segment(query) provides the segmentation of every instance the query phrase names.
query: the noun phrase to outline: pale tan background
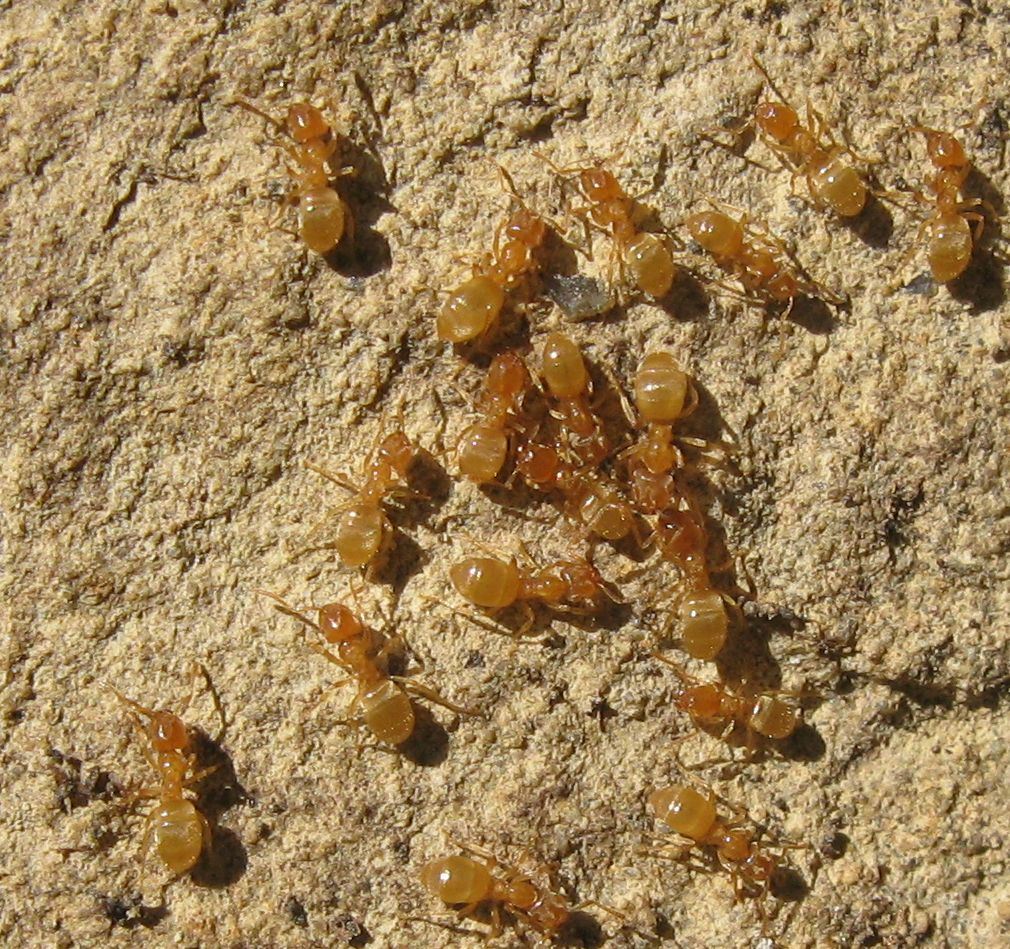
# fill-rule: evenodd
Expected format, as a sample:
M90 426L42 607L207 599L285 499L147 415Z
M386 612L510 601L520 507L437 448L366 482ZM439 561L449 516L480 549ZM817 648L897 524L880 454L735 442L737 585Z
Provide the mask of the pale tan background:
M760 143L747 151L767 172L697 140L700 130L747 116L760 86L748 55L756 50L787 92L812 99L874 158L884 187L917 186L927 171L921 142L901 130L915 120L947 129L975 122L963 137L991 200L1006 194L1008 7L1002 3L520 3L12 2L0 11L3 264L3 690L0 936L7 945L339 946L482 945L404 917L446 915L416 884L418 866L450 849L449 833L514 857L524 845L555 864L573 893L621 908L637 926L681 947L755 945L762 932L751 904L733 905L727 875L694 875L636 852L650 828L644 796L677 774L669 738L690 726L669 705L673 678L638 653L666 612L642 607L675 594L673 569L656 567L623 587L637 611L610 630L558 626L552 644L512 649L507 639L450 620L417 595L448 596L444 570L464 531L507 550L525 536L539 558L566 554L572 533L547 506L506 510L470 486L433 480L435 501L407 507L394 581L369 589L361 609L377 626L390 613L425 664L424 681L487 712L486 722L438 710L411 757L367 749L354 759L355 736L333 725L350 692L310 709L332 672L253 591L266 585L303 604L346 595L347 580L326 551L294 556L338 492L301 467L309 459L356 469L387 412L429 451L446 451L470 417L465 401L481 377L432 338L438 298L488 244L507 203L490 159L502 161L538 207L558 207L537 147L565 164L621 153L611 167L672 226L705 194L737 203L787 237L818 280L851 294L851 311L784 327L716 297L710 306L673 291L669 310L638 302L622 315L569 327L593 360L627 383L646 349L670 346L706 393L695 434L738 438L740 473L709 471L711 512L754 579L753 640L785 685L819 687L801 739L737 774L711 769L704 778L779 834L810 843L792 862L808 886L782 945L994 946L1010 940L1007 567L1007 303L991 256L956 295L917 279L909 292L886 292L917 222L901 208L876 213L863 238L803 203ZM218 782L218 865L162 889L154 860L144 881L137 855L143 816L125 814L103 783L147 781L146 764L107 681L144 702L179 707L194 658L205 663L229 720L223 743L245 797ZM359 178L341 185L361 221L361 255L331 267L267 225L284 172L262 123L224 104L239 93L278 113L294 99L311 97L352 140ZM213 736L220 723L204 688L186 718ZM601 551L600 566L612 579L632 572L633 561ZM642 944L598 913L609 946ZM714 738L685 745L685 760L718 754ZM534 339L559 317L537 314Z

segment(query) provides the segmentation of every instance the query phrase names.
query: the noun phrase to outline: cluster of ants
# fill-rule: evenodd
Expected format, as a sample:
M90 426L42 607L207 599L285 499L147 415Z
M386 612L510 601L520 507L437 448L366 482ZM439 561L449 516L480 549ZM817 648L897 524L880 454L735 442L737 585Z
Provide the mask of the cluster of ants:
M734 598L714 583L706 518L689 485L688 474L713 446L675 431L699 403L695 385L668 351L649 352L634 373L632 400L621 400L633 439L624 445L614 441L595 403L592 378L577 343L559 331L544 338L535 372L516 349L494 354L474 406L474 417L459 439L454 461L460 475L475 484L525 489L553 501L589 543L626 542L653 548L680 573L682 592L669 620L683 651L698 662L715 662L742 615ZM312 616L265 590L277 609L316 633L330 648L310 639L310 647L342 671L356 690L347 724L358 724L385 746L400 746L414 734L415 714L409 692L463 714L475 714L412 678L390 674L388 658L403 642L371 629L344 603L326 603ZM447 577L463 601L490 614L518 606L526 620L509 635L525 638L535 626L535 606L563 614L596 617L620 598L594 565L590 554L539 565L482 553L451 565ZM653 817L678 835L651 852L680 860L703 850L731 876L736 897L756 897L760 914L789 844L764 845L739 810L726 817L725 803L709 790L680 783L654 789L647 802ZM552 886L549 875L506 865L481 848L463 844L466 852L430 862L419 873L424 888L466 917L482 914L497 936L504 915L546 938L561 934L578 908ZM535 284L545 240L555 226L520 200L469 278L450 292L435 321L438 337L459 347L493 346L510 295ZM208 823L186 792L209 772L198 768L187 728L176 714L148 708L117 693L148 744L147 756L159 783L134 795L156 799L144 833L171 872L182 875L194 867L209 841ZM298 237L310 250L325 255L353 234L353 216L334 182L354 170L339 167L339 139L318 109L305 103L292 105L283 121L242 100L233 103L269 122L291 162L288 201L298 212ZM825 121L809 104L804 122L757 63L776 97L759 102L747 126L804 181L812 203L845 219L861 214L872 190L853 164L859 157L835 141ZM678 273L671 236L640 228L641 207L603 166L561 168L547 161L560 179L572 183L585 205L573 210L584 226L610 235L621 290L660 300L670 292ZM337 513L331 544L342 564L369 574L388 550L392 530L385 504L406 493L418 449L397 429L374 446L358 482L316 464L309 467L351 493ZM841 302L795 266L781 241L715 206L687 218L685 228L749 301L790 307L800 295ZM960 192L971 166L960 143L949 134L919 126L936 173L929 183L933 213L922 225L932 276L944 284L963 274L986 220ZM677 675L674 704L701 726L746 732L748 759L759 742L787 740L798 728L801 710L784 690L756 692L742 684L697 680L672 658L652 652Z

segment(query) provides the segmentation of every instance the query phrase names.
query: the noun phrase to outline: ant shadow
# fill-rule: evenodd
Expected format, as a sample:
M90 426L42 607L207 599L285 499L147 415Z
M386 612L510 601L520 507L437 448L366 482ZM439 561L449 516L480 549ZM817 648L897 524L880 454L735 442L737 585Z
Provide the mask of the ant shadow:
M388 199L390 188L385 170L375 150L363 148L350 139L342 139L343 157L356 173L340 179L341 196L347 204L353 224L351 239L341 241L323 257L330 269L348 278L363 278L372 276L391 267L392 261L390 245L386 239L374 226L381 216L398 210Z
M552 941L554 945L573 947L584 947L584 949L597 949L605 943L606 939L602 926L596 918L581 910L573 910L565 925Z
M867 196L867 200L862 212L853 217L838 218L839 223L865 244L873 249L884 250L889 246L894 230L894 219L892 213L871 190Z
M709 319L711 298L702 281L693 271L686 267L678 264L675 278L670 290L663 298L654 301L673 321L680 323L701 323Z
M448 758L449 736L445 728L440 724L427 707L412 700L415 716L415 727L411 736L397 747L406 759L421 767L438 767Z
M827 302L818 298L809 296L801 296L796 298L788 320L814 335L825 336L831 333L836 329L838 322L831 308Z
M389 586L394 595L399 596L410 579L430 561L430 555L424 551L408 532L422 524L427 524L444 505L451 494L452 480L438 461L426 449L418 448L408 474L411 490L416 490L418 495L404 504L389 504L385 508L391 531L390 544L370 573L370 579L377 583Z
M947 289L956 300L970 304L973 315L998 309L1007 300L1004 273L1009 262L1007 257L996 252L993 247L1003 239L1002 220L1006 210L1006 202L989 177L973 166L966 183L965 190L967 194L976 196L982 200L982 208L987 210L984 228L972 258L964 273L947 285Z
M193 732L196 758L202 767L216 768L200 782L197 798L197 806L207 819L211 829L211 843L204 850L191 872L192 879L198 885L216 889L226 887L234 883L244 875L248 864L247 852L239 837L232 831L220 825L218 821L222 814L238 804L254 803L254 799L239 782L231 758L218 742L196 728Z

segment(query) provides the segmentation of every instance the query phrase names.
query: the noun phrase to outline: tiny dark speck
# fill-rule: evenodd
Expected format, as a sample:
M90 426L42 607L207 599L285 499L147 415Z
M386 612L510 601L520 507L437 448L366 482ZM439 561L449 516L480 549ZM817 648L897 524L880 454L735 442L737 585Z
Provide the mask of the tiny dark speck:
M298 926L304 928L308 926L308 917L304 906L296 896L289 896L285 905L286 910L292 921Z

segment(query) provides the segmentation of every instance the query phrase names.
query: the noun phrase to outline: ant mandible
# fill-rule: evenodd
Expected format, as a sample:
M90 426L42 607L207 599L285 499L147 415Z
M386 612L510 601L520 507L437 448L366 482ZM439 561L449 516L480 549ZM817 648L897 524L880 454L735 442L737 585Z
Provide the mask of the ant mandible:
M297 234L309 249L323 255L334 249L346 232L353 232L353 220L349 208L330 183L332 178L353 174L355 169L346 167L335 170L339 162L339 141L320 110L304 101L290 106L283 121L276 119L247 101L237 98L230 103L264 119L281 135L291 140L280 144L296 165L287 169L292 180L285 201L297 208L299 227Z

